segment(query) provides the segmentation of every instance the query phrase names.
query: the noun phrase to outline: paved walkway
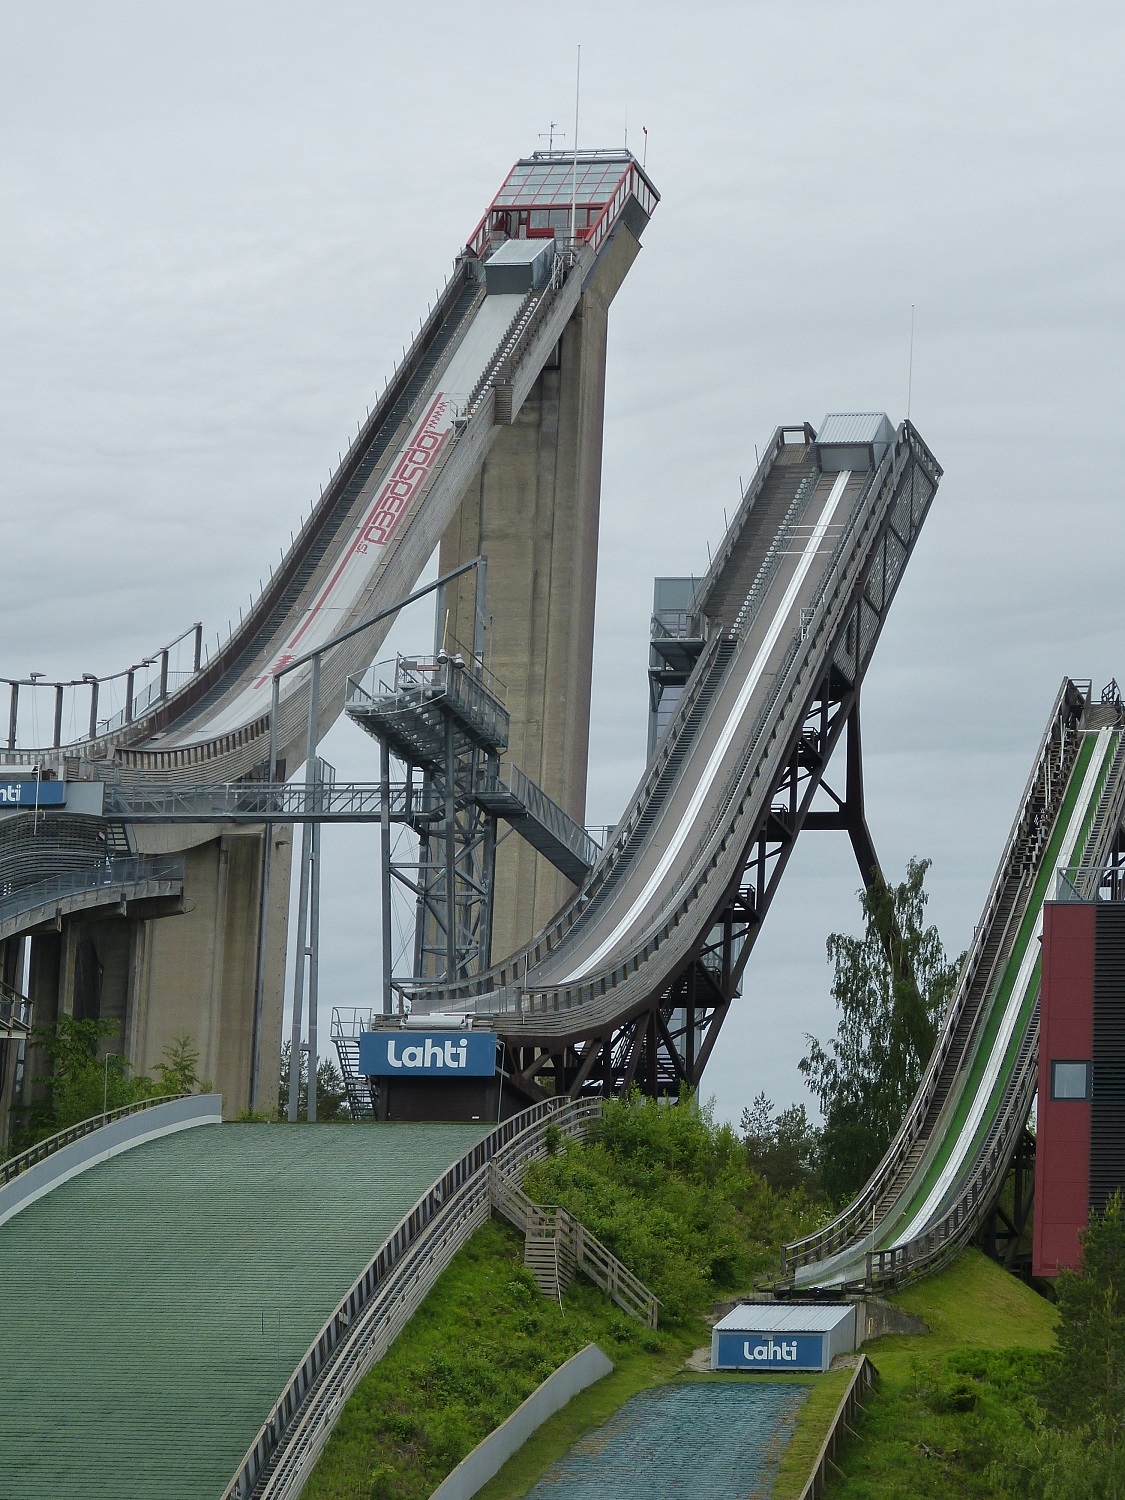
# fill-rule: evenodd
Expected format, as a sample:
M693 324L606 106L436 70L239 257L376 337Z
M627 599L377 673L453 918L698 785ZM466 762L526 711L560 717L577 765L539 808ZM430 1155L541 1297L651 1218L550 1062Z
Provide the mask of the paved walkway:
M6 1500L217 1500L288 1377L334 1306L393 1227L438 1176L485 1132L478 1125L277 1126L228 1124L197 1128L134 1149L69 1182L0 1227L0 1492Z
M676 1383L643 1391L626 1402L602 1427L580 1439L529 1492L528 1500L703 1500L768 1500L780 1461L809 1388L794 1384L733 1381Z

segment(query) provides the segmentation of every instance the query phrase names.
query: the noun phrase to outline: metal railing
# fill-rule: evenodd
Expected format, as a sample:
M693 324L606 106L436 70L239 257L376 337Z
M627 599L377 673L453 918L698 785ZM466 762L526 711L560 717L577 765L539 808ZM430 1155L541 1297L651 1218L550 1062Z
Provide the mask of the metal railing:
M5 1161L0 1163L0 1186L4 1186L32 1167L68 1146L100 1129L113 1121L191 1096L186 1093L144 1099L90 1118L62 1130Z
M998 1108L992 1124L990 1139L947 1212L920 1235L893 1247L865 1252L864 1289L871 1291L903 1284L934 1273L953 1258L974 1233L981 1217L995 1202L1011 1159L1014 1144L1028 1117L1037 1080L1038 1002L1022 1040L1004 1092L1008 1108Z
M108 675L85 673L80 678L62 681L47 681L41 673L18 679L0 679L9 688L9 711L7 749L11 753L17 750L21 688L31 689L33 706L42 692L52 694L53 728L50 748L58 750L63 745L63 727L67 693L86 692L89 703L82 709L88 720L88 733L78 736L78 740L93 739L129 724L155 703L164 700L200 669L202 648L202 623L197 621L168 643L129 667ZM99 717L102 689L117 682L124 683L124 703L119 711L106 717ZM188 638L193 640L192 669L171 668L172 653ZM136 675L154 670L156 675L138 690ZM72 701L71 718L76 713Z
M443 703L463 725L501 747L508 744L509 716L504 704L504 685L477 660L441 653L435 657L398 655L391 678L387 681L388 662L375 664L365 672L348 678L346 709L352 717L372 713L397 716Z
M808 476L802 481L764 558L753 583L731 626L732 633L740 638L746 635L756 618L761 605L773 583L782 561L796 535L800 522L808 507L821 476L817 473Z
M305 782L236 782L182 786L161 782L148 784L107 784L104 809L106 816L139 823L230 821L295 823L309 821L378 822L383 807L380 783L320 781L312 785ZM390 787L390 820L407 821L436 814L441 809L432 792L423 785L396 779Z
M631 953L612 968L569 985L521 986L521 968L538 962L581 916L584 902L574 901L539 941L506 964L498 987L496 972L447 990L447 998L482 995L477 1007L491 1013L537 1017L592 1003L630 980L669 937L676 936L686 943L685 917L719 865L732 860L731 831L758 787L768 754L781 752L778 724L792 708L812 667L821 661L815 650L825 645L838 612L867 564L869 548L854 542L861 527L874 543L885 515L889 514L916 463L928 474L941 472L911 427L905 426L855 503L780 665L771 674L772 686L745 741L745 749L712 805L712 811L693 847L676 862L682 873L631 937ZM627 843L630 827L625 825L601 860L582 896L592 903L599 878L605 878ZM655 765L644 786L655 784Z
M1119 867L1099 862L1095 864L1081 864L1059 869L1057 873L1054 897L1056 901L1068 903L1081 902L1118 902L1125 898L1122 886L1124 872Z
M657 1329L660 1301L578 1218L562 1207L537 1205L499 1163L493 1162L492 1200L494 1208L520 1231L543 1240L554 1240L573 1264L625 1311L651 1329Z
M129 856L106 860L94 868L61 874L51 879L22 887L0 900L0 927L22 913L64 898L104 888L113 889L153 882L168 883L184 880L184 860L176 856Z
M955 994L943 1020L942 1029L910 1107L889 1148L860 1193L842 1213L814 1233L784 1247L782 1275L787 1277L800 1267L836 1253L871 1229L872 1212L885 1192L889 1180L906 1159L921 1131L955 1041L956 1032L973 988L982 958L1013 878L1023 887L1031 877L1012 873L1014 857L1031 821L1036 790L1042 788L1053 798L1048 805L1056 809L1066 785L1058 773L1074 745L1070 724L1075 708L1071 690L1081 686L1064 677L1049 718L983 912L961 970Z
M810 1476L801 1492L799 1500L819 1500L827 1481L830 1466L840 1472L835 1462L835 1457L844 1432L852 1430L856 1410L863 1408L862 1397L879 1383L879 1372L866 1355L861 1355L853 1375L837 1408L827 1433L814 1461Z
M349 1397L363 1376L385 1353L459 1249L491 1213L491 1163L501 1151L509 1165L544 1157L548 1125L580 1138L601 1108L601 1100L572 1101L552 1099L537 1105L497 1127L449 1168L401 1221L333 1311L279 1397L223 1495L223 1500L297 1500Z
M601 847L589 834L585 828L574 820L516 765L509 764L500 768L485 784L484 791L486 795L508 793L525 808L530 817L534 819L588 868L592 868L601 853Z
M28 997L4 981L0 980L0 1035L5 1031L26 1033L30 1031L32 1020L32 1003Z
M90 673L72 681L48 684L40 679L0 679L11 687L7 762L28 764L76 746L98 755L125 733L131 738L173 721L215 685L256 634L299 571L311 541L335 506L356 462L403 397L435 338L469 283L466 259L460 259L385 385L384 391L367 413L316 500L308 508L277 565L269 569L247 611L239 610L238 621L229 620L227 642L216 633L214 647L204 644L201 623L197 621L171 643L119 673L99 678ZM53 744L21 747L17 733L18 687L50 688L56 693ZM90 690L89 703L81 709L88 728L68 741L62 735L63 693ZM97 683L104 684L124 680L125 705L107 718L101 716ZM171 667L168 653L189 636L195 636L192 671L180 672ZM236 748L250 728L256 740L269 725L258 722L222 738L224 750ZM139 685L137 674L152 668L159 674ZM412 414L420 403L415 399L410 408Z
M781 452L788 445L787 438L790 433L801 433L801 447L816 439L813 429L806 424L800 428L784 427L776 428L759 461L755 471L744 491L738 508L728 527L722 544L712 560L707 572L695 590L693 607L697 612L705 607L707 597L732 556L754 507Z
M938 1270L971 1237L981 1217L997 1199L1018 1138L1028 1118L1038 1078L1039 999L1034 1000L1012 1066L990 1120L987 1133L969 1172L958 1187L956 1201L927 1230L902 1244L866 1253L866 1286L901 1284ZM1090 849L1116 834L1125 804L1125 736L1120 740L1102 786L1086 849ZM1096 860L1084 868L1095 871L1101 867Z

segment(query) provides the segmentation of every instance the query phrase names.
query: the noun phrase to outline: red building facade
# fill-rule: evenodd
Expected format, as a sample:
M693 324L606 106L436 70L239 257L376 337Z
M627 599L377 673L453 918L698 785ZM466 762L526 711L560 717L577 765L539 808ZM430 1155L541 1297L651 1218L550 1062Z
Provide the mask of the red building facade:
M1114 1191L1125 1186L1125 902L1053 902L1044 904L1033 1250L1033 1274L1047 1278L1080 1264L1080 1232L1086 1227L1091 1209L1100 1211Z
M1047 903L1044 907L1042 963L1033 1250L1033 1275L1054 1276L1061 1267L1076 1267L1080 1254L1078 1235L1088 1218L1091 1102L1088 1098L1053 1098L1052 1074L1058 1075L1057 1062L1092 1061L1095 936L1095 904Z

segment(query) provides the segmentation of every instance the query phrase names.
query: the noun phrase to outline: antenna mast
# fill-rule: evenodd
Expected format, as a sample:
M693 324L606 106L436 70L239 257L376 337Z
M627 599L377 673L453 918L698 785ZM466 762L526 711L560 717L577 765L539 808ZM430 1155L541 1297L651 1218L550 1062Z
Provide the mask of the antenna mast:
M572 248L576 251L576 210L578 139L580 88L581 46L579 43L577 51L575 112L575 119L573 143L572 186L570 213L570 236Z

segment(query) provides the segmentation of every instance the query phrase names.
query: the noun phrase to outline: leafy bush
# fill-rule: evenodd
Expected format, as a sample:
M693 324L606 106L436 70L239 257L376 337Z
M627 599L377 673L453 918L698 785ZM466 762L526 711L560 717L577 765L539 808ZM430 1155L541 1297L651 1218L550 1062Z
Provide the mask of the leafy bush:
M567 1207L662 1300L662 1320L679 1321L706 1308L718 1294L748 1290L755 1276L773 1264L778 1244L806 1232L821 1214L804 1193L773 1191L750 1166L743 1142L731 1127L715 1123L710 1112L688 1101L676 1107L637 1097L626 1102L610 1101L585 1146L566 1141L555 1155L530 1169L524 1186L535 1201Z
M164 1061L156 1065L156 1078L134 1074L127 1058L114 1054L99 1056L102 1044L119 1033L119 1022L108 1020L80 1020L63 1015L52 1028L35 1028L31 1044L41 1050L50 1063L50 1073L43 1086L43 1097L25 1109L13 1109L17 1125L12 1135L12 1150L17 1152L68 1127L148 1098L209 1090L210 1083L199 1078L197 1070L199 1055L188 1035L179 1035L164 1051Z

